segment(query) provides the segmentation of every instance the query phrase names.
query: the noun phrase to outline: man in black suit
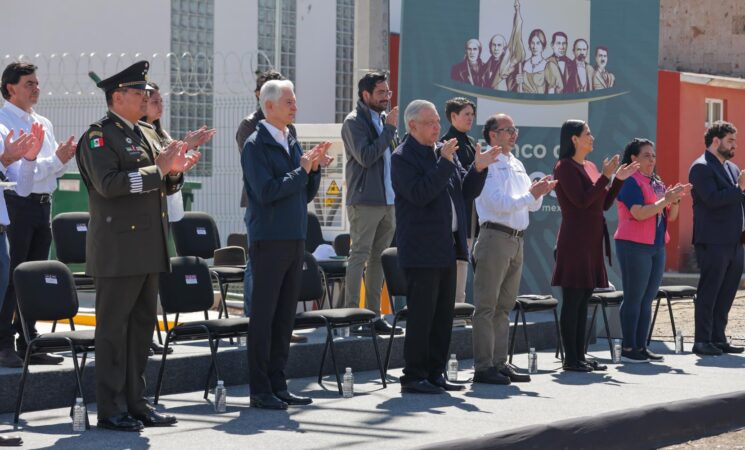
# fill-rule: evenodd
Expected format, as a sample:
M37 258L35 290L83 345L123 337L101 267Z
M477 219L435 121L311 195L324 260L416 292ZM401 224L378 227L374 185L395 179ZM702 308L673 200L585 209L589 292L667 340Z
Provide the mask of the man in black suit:
M404 119L409 135L392 155L391 174L395 197L395 211L397 223L396 239L400 267L404 270L408 288L407 296L408 316L404 348L405 365L401 379L401 392L435 394L443 393L447 390L461 390L464 386L448 383L443 376L450 343L456 283L456 259L467 260L466 225L465 200L471 200L480 194L486 178L488 164L495 162L499 152L494 148L482 153L477 145L474 162L467 172L460 163L456 155L458 144L455 138L439 144L440 118L433 104L424 100L414 100L406 107Z
M692 192L694 219L693 238L700 275L695 310L695 343L692 350L699 355L720 355L724 353L742 353L744 349L728 344L725 333L729 312L739 285L743 270L743 250L741 239L745 226L745 173L729 160L734 157L736 146L736 128L729 122L715 122L705 133L706 151L692 165L689 172L689 181L693 186Z

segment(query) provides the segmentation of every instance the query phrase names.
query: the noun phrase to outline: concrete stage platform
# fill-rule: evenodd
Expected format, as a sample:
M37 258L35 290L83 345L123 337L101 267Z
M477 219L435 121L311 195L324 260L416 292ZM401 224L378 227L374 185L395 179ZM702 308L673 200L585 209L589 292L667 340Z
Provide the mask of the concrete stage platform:
M66 356L64 363L58 366L31 366L31 373L25 389L23 410L28 411L59 407L69 405L74 395L74 382L72 360ZM189 392L203 389L210 362L208 343L200 341L192 343L179 343L174 346L174 353L168 357L162 394ZM286 372L289 378L303 378L317 375L326 334L325 330L303 330L298 333L310 337L306 344L292 344ZM370 337L352 337L336 340L336 356L340 372L348 365L356 372L377 368ZM232 345L222 340L218 353L218 364L226 386L247 384L247 349L237 347L237 341ZM554 349L556 344L556 333L552 315L544 313L528 314L528 329L531 345L538 349ZM13 411L21 373L21 369L0 368L0 413ZM472 358L471 327L453 328L451 352L456 353L460 359ZM83 381L86 402L95 402L94 357L90 355ZM150 357L146 375L150 395L153 395L161 360L160 356ZM396 336L394 342L390 367L394 368L403 366L403 336ZM527 352L522 332L522 325L518 325L516 352ZM388 341L388 336L378 338L379 349L383 358ZM326 357L325 374L333 374L330 356ZM40 323L38 327L41 332L49 331L51 323ZM202 314L196 314L195 319L203 319ZM66 325L61 325L59 331L68 329ZM181 320L189 320L182 315ZM86 329L83 325L76 329Z
M24 413L20 431L27 448L87 449L160 448L199 449L210 448L313 449L340 448L410 448L414 447L481 448L497 447L533 429L542 428L553 434L551 448L651 448L685 438L686 433L716 430L722 423L716 412L711 412L711 402L690 402L726 394L725 406L745 402L745 357L740 355L701 359L689 353L678 355L672 353L670 343L654 342L652 349L665 355L665 362L656 364L610 365L607 373L562 373L552 351L540 352L538 357L539 371L531 383L507 386L468 385L465 391L435 396L403 394L392 376L388 389L383 389L374 371L356 372L356 397L349 399L340 398L328 376L325 390L318 386L314 377L292 379L290 389L314 397L313 405L280 412L248 408L248 388L244 385L228 387L228 412L217 415L199 391L165 396L162 401L167 411L177 415L179 423L177 427L147 429L141 434L92 430L79 435L73 434L67 408ZM689 405L684 417L671 412L668 421L649 421L672 405ZM12 413L0 414L0 432L11 431ZM607 361L608 349L602 342L593 346L593 356ZM460 377L472 377L472 360L462 360ZM613 433L588 435L603 420ZM638 425L650 423L665 434L638 431ZM191 367L187 376L199 378L201 368ZM521 353L514 362L524 367L527 357ZM89 404L91 419L95 425L95 404ZM745 420L742 414L730 414L736 422ZM637 411L630 416L619 413L630 409ZM391 375L400 375L400 370L392 370ZM697 427L690 427L690 420L695 420ZM626 416L626 422L613 421ZM602 442L603 435L612 441Z

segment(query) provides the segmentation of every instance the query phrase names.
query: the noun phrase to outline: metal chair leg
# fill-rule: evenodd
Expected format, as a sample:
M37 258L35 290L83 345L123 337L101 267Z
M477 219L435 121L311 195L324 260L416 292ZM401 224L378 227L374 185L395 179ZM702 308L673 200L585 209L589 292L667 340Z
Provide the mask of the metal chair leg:
M673 335L673 337L676 336L676 328L673 313L672 306L671 302L672 300L669 295L667 296L666 296L669 315L670 316L671 324Z
M83 403L85 403L83 392L80 370L78 363L77 356L73 343L70 340L70 346L74 368L75 378L76 379L79 396L83 399ZM87 411L86 408L86 416L85 420L86 424L86 429L90 428Z
M204 399L207 400L208 398L210 382L213 374L216 370L216 359L213 358L209 367L205 383L204 394ZM214 344L215 355L216 355L220 340L221 339L217 338ZM212 346L211 342L209 346Z
M24 365L22 375L20 381L19 388L16 401L16 405L14 419L14 423L17 425L19 421L19 418L21 410L23 395L26 379L28 375L31 352L34 347L35 349L35 345L33 342L28 344L24 361Z
M159 371L155 389L154 404L157 406L160 395L162 386L162 382L165 368L166 364L166 360L168 353L168 349L171 341L173 329L167 332L165 341L161 364Z
M343 395L341 380L339 374L335 356L333 338L329 342L329 346L332 363L337 383L339 394ZM328 332L331 336L331 329L332 329L331 325L328 325Z
M650 327L649 334L647 341L647 345L649 345L651 341L653 333L655 323L659 308L660 307L661 297L657 297L656 307L655 308L652 319Z
M383 386L385 388L387 387L386 382L386 374L384 370L381 362L380 357L377 340L377 335L374 327L371 321L370 323L371 337L374 349L375 350L376 362L379 369Z
M554 308L553 311L554 318L557 335L557 347L555 357L561 356L561 360L563 363L564 359L563 343L561 334L560 323L557 312L556 308Z
M393 320L391 333L389 337L389 341L387 345L386 357L385 358L384 369L386 376L388 370L391 356L392 348L395 336L395 330L399 320L401 312L400 311L394 315L394 320Z
M598 306L596 303L594 306L593 304L593 312L591 317L590 326L590 330L594 330L595 328L596 315ZM585 343L585 353L587 353L589 345L590 336L590 332L586 332Z
M523 330L524 338L526 346L526 351L529 351L530 347L530 345L528 333L528 329L526 321L526 315L524 311L523 311L521 316L522 318Z
M58 320L54 320L52 326L51 332L54 333L56 331L57 321Z
M322 386L323 371L325 364L325 360L328 349L333 338L331 328L327 326L327 335L320 363L318 378L318 384Z
M515 341L516 333L518 325L519 318L522 310L519 308L515 310L516 317L515 315L515 321L511 331L510 329L509 350L509 362L511 365L513 357L515 345Z
M604 325L607 339L609 347L609 351L612 359L613 353L613 345L606 312L606 303L602 301L601 305L601 309L603 317Z

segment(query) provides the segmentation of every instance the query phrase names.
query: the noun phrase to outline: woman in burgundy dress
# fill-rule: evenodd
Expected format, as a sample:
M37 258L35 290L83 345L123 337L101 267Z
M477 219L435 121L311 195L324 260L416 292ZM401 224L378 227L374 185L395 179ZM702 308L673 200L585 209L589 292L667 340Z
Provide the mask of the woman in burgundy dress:
M625 179L637 170L639 162L619 166L619 155L604 160L601 173L591 161L584 159L593 149L594 139L586 122L578 120L567 120L561 128L559 159L554 168L554 177L558 182L556 192L562 215L562 221L557 239L556 262L551 285L562 287L561 331L565 353L564 370L586 372L606 369L594 361L590 363L585 360L584 347L588 302L595 288L609 287L604 261L604 251L610 261L610 241L603 212L611 207Z

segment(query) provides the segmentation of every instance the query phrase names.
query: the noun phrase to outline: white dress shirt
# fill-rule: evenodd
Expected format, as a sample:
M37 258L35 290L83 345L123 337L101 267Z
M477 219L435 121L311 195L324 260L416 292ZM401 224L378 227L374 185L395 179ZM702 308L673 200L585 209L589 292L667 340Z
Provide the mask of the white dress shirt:
M277 143L279 143L286 151L289 155L289 146L288 139L289 131L286 127L284 131L283 131L274 126L265 120L259 121L265 126Z
M14 129L14 139L18 137L21 130L28 133L33 123L40 123L44 127L45 133L44 142L36 161L31 193L44 194L51 194L57 187L57 180L65 171L66 166L56 155L57 144L51 122L44 117L34 112L28 113L7 100L0 110L0 123L6 127L0 130L0 139L4 139L9 131ZM11 181L20 182L21 161L17 161L7 168L7 178Z
M36 161L30 161L23 158L10 165L12 166L17 165L16 177L18 178L14 181L18 184L13 188L17 194L24 197L31 193L31 189L34 182L34 171L37 165ZM2 188L0 188L0 225L9 225L10 221L4 195L2 193ZM0 134L5 137L10 131L0 123ZM0 171L7 176L9 170L0 162ZM4 140L0 140L0 156L4 151Z
M529 222L529 212L537 211L542 205L542 196L537 199L529 192L531 181L522 163L510 153L498 155L497 161L489 166L485 183L480 196L476 198L475 203L480 223L490 222L497 223L521 231L527 229Z

